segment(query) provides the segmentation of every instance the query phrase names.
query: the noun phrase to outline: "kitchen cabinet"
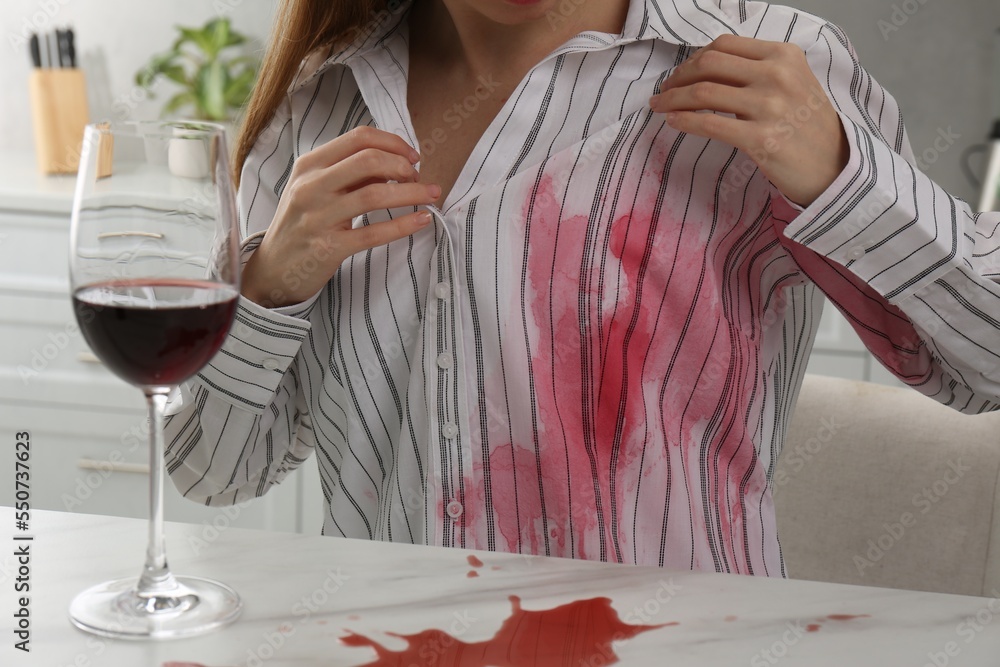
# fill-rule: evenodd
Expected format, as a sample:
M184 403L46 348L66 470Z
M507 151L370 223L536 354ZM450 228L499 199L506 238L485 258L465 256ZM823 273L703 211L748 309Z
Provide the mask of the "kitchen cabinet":
M38 174L30 154L6 154L0 158L0 412L0 429L9 461L0 465L0 504L14 503L13 446L15 433L27 430L31 435L31 504L32 508L141 518L147 515L148 461L148 431L144 401L139 391L108 372L88 348L77 327L70 303L67 262L70 212L75 179L71 177L46 177ZM316 479L309 484L311 519L306 532L319 533L315 515L322 500L315 466L312 461L262 498L235 508L206 507L183 498L168 481L165 487L165 517L169 520L203 524L216 528L225 525L276 530L302 530L303 477L311 473Z

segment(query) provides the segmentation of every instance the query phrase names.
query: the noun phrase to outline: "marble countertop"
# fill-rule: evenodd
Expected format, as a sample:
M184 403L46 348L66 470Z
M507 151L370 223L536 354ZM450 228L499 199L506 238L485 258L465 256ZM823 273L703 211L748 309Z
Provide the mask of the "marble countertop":
M0 507L0 535L4 540L0 568L4 625L0 664L21 667L158 667L196 664L211 667L284 667L352 665L568 665L586 667L613 664L669 666L789 665L830 666L996 666L1000 661L1000 600L730 575L702 574L566 560L232 529L221 507L212 525L167 524L168 554L175 573L215 577L236 588L244 598L244 615L232 626L203 637L165 642L115 641L88 635L72 627L65 611L76 592L104 580L138 573L145 549L146 524L137 520L43 511L31 513L31 653L16 652L10 627L14 603L13 510ZM400 659L394 652L409 648L417 663ZM377 662L375 644L384 647ZM511 622L516 604L523 608Z
M14 210L54 214L70 214L77 175L45 175L38 170L35 155L31 152L4 152L0 158L0 207L6 210Z

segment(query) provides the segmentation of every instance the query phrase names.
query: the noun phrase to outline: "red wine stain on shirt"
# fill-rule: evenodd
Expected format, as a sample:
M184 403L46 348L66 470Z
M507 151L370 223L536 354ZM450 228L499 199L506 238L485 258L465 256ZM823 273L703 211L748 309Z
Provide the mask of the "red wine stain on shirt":
M677 217L685 212L653 207L661 179L645 178L635 206L620 205L597 216L563 195L562 186L547 172L527 195L524 205L527 289L513 307L510 311L527 322L538 432L545 434L545 447L521 442L506 446L504 465L492 441L490 461L494 504L511 498L519 512L498 513L499 530L508 542L507 550L624 562L649 562L661 553L660 539L631 534L630 526L665 520L649 503L641 503L634 469L644 469L643 492L653 497L673 497L683 485L664 482L679 471L703 486L689 492L711 500L720 509L710 514L694 513L692 531L708 537L694 555L694 569L713 568L707 543L712 541L730 568L746 573L763 566L744 545L755 542L751 509L765 492L766 481L753 449L744 445L754 436L741 416L752 412L759 395L746 379L727 384L726 377L751 377L760 341L735 333L742 325L722 295L730 289L718 283L724 268L710 263L730 255L723 246L706 250L711 234L707 225ZM749 303L760 303L760 283L750 280L746 288ZM553 540L548 530L556 527L560 538Z
M340 640L347 646L372 648L378 657L364 667L531 667L561 667L566 665L595 664L609 665L619 662L611 643L630 639L644 632L661 627L677 625L677 622L658 625L628 625L621 620L608 598L579 600L551 609L539 611L523 610L518 596L511 596L512 612L492 638L478 642L465 642L440 630L426 630L410 635L387 633L406 641L407 647L400 651L391 651L370 638L351 632Z
M474 555L470 554L467 558L469 565L475 568L483 567L483 562L479 558Z
M827 616L828 619L836 621L845 621L854 620L860 618L869 618L871 615L863 614L852 615L850 614L832 614Z
M361 619L360 615L356 614L352 614L347 616L348 620L352 620L356 621Z
M474 578L479 577L479 573L478 572L474 570L470 570L467 574L467 578Z
M500 571L502 568L499 566L491 566L490 570L491 569L493 571Z
M737 620L738 620L738 616L733 615L729 615L724 618L725 623L726 622L733 622Z
M813 623L806 626L806 631L809 632L816 632L821 628L820 624Z

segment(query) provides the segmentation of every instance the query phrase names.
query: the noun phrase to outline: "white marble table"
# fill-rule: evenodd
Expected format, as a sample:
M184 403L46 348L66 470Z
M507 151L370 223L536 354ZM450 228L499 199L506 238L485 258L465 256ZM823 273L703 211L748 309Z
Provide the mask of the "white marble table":
M565 663L574 667L606 665L613 650L622 665L717 666L743 665L876 666L1000 666L1000 600L750 577L692 573L477 552L482 567L470 565L470 550L419 547L224 528L221 532L203 525L167 524L168 552L175 572L218 578L235 587L246 601L242 619L226 629L198 638L161 643L114 641L90 636L71 627L65 611L73 595L94 582L136 573L144 554L145 522L136 520L36 511L31 522L31 654L14 651L11 622L14 605L13 511L0 507L0 572L3 626L0 665L15 667L161 667L168 662L197 663L212 667L279 667L359 665L375 662L372 648L346 646L340 639L353 632L402 651L407 642L385 633L413 634L437 627L472 645L492 639L511 612L510 595L520 596L524 610L539 611L590 598L609 597L616 616L629 625L668 625L642 632L627 640L593 647L596 624L576 637L578 646L590 646L588 657ZM478 661L448 661L445 640L436 654L427 649L428 665L483 665ZM563 663L534 661L521 657L517 667Z

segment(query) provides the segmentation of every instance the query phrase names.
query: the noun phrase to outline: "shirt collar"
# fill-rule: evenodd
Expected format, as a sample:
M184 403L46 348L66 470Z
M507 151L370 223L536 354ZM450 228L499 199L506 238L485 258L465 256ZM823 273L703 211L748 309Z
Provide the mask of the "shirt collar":
M734 5L742 16L746 0L631 0L622 34L607 44L611 46L646 40L661 40L681 46L703 47L720 35L736 32L732 24L737 22L723 10L722 5ZM343 46L333 50L326 48L314 52L305 59L288 91L292 93L306 85L327 69L378 48L398 31L405 20L413 0L390 0L387 9L380 10L367 24L355 30L356 36ZM561 4L554 11L558 13L561 7L575 8L575 4L570 0Z
M387 8L378 11L373 18L364 25L354 30L356 34L353 39L349 37L344 46L322 48L308 55L300 67L297 75L288 90L290 94L305 86L323 72L333 66L346 63L349 59L370 52L397 32L405 19L412 4L412 0L389 0Z
M723 5L738 9L741 16L746 0L632 0L621 37L623 41L660 40L681 46L704 47L721 35L736 33L734 25L738 21L723 9Z

